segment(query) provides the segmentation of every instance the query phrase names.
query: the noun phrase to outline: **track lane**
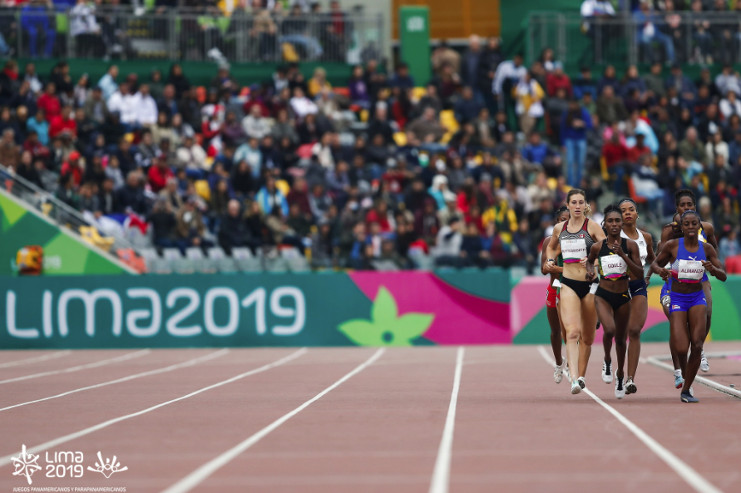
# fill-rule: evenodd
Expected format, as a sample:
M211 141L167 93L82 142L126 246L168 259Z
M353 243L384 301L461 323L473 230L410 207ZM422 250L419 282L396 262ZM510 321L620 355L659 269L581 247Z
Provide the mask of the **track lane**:
M307 409L203 482L196 491L210 492L243 490L250 491L328 493L393 491L398 492L428 492L449 405L457 352L456 347L427 347L423 348L389 348L381 359Z

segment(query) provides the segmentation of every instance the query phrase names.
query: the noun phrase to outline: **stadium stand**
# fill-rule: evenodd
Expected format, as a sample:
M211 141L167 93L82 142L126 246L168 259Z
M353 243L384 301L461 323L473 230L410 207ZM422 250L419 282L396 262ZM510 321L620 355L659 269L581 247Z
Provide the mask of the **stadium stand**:
M558 60L552 46L544 44L538 57L505 56L500 39L472 37L461 51L442 43L432 47L433 78L414 82L404 64L386 68L361 18L336 8L283 8L283 2L235 2L235 10L225 13L217 2L186 2L174 23L174 2L95 7L84 2L30 2L0 11L0 49L8 57L0 77L0 170L10 189L59 222L83 233L90 241L154 273L293 271L316 269L389 269L504 266L533 271L541 239L553 220L553 211L572 186L585 189L593 210L618 195L630 195L640 204L653 231L670 218L674 190L687 187L709 200L709 213L722 239L722 258L738 256L739 194L741 179L741 78L734 67L741 53L741 2L680 1L635 2L630 16L599 19L576 15L579 43L590 47L579 73L566 73L575 60ZM119 71L115 61L129 56L211 59L215 74L208 85L196 86L178 61L149 81ZM636 38L644 64L617 69L607 62L600 74L589 68L590 63L618 58L614 44L595 38L597 32L619 35L642 25ZM359 63L348 70L345 84L332 86L321 67L305 78L296 61L348 61L350 51ZM229 62L270 61L281 62L268 81L237 80ZM111 59L110 67L103 77L71 79L70 64L84 64L83 57ZM49 74L38 74L32 60L19 67L17 59L74 54L74 61L57 63ZM5 21L11 13L20 24Z

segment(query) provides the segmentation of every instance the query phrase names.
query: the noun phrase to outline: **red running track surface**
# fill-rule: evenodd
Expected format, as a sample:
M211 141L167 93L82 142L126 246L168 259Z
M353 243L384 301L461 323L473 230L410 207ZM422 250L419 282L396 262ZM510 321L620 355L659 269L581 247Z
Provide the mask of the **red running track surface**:
M99 351L0 351L0 493L28 485L24 477L14 476L10 457L18 457L22 444L33 450L41 445L39 463L46 466L46 452L80 451L84 454L83 478L47 478L45 468L32 475L33 487L126 487L126 492L154 492L178 485L177 491L240 492L429 492L451 401L458 350L455 346L378 349L372 348L133 350ZM602 349L595 344L587 378L588 388L677 459L674 470L586 392L572 397L567 380L556 386L551 369L536 346L481 346L465 348L450 453L450 477L435 485L452 492L699 491L697 484L710 484L718 491L739 491L741 447L736 422L741 413L741 400L695 383L699 405L681 404L670 372L644 361L637 374L638 393L618 402L612 388L600 380ZM708 354L730 353L729 358L711 357L711 373L700 374L723 385L741 385L741 343L709 342ZM115 455L125 470L108 479L86 468L96 463L98 450L105 459ZM643 357L668 355L666 344L643 344ZM688 465L700 482L693 485L676 472ZM224 460L207 473L192 475L219 457Z

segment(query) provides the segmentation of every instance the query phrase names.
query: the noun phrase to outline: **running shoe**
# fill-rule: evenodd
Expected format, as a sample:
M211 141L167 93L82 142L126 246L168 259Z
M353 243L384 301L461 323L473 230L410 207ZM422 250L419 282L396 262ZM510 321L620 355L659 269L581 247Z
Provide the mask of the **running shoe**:
M585 380L585 378L583 377L578 377L577 382L580 388L583 389L586 387Z
M705 372L709 372L710 370L709 363L705 355L704 351L702 351L701 354L701 360L700 367L701 371Z
M634 382L632 378L628 377L625 384L625 393L628 394L632 394L637 392L637 387Z
M681 395L681 402L688 403L698 403L699 401L698 399L693 396L690 392L682 392Z
M602 379L604 383L609 384L612 382L611 362L603 361L602 370Z
M555 383L559 384L562 380L563 376L563 370L562 365L555 365L554 369L554 373L553 375Z
M676 389L681 389L684 383L684 380L681 373L681 370L675 370L674 373L674 385Z
M616 383L615 386L615 397L618 399L623 399L626 393L626 390L623 385L623 378L616 375L615 376Z
M582 389L578 382L578 380L572 380L571 387L571 394L578 394L580 393Z

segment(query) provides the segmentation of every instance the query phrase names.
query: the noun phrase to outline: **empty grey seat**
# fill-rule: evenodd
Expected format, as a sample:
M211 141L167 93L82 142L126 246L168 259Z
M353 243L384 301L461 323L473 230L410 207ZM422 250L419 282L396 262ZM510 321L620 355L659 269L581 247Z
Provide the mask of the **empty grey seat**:
M180 274L189 274L195 271L193 264L187 259L183 257L177 248L165 248L163 251L163 257L170 266L173 271Z
M208 249L208 257L219 272L226 273L233 273L238 271L236 263L234 259L227 256L225 251L220 247L216 246Z

